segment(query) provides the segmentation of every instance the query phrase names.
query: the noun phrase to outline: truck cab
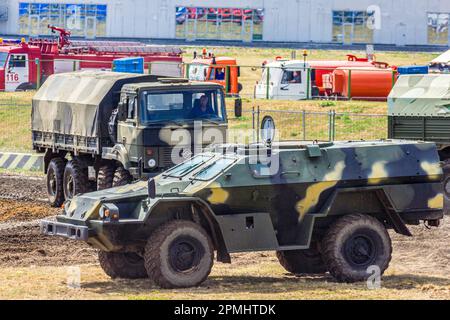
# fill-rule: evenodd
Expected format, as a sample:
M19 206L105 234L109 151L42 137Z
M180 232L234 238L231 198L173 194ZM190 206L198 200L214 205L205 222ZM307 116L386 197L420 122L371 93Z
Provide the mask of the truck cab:
M262 99L299 100L308 99L311 95L311 81L308 81L308 72L310 64L299 61L278 60L267 64L264 66L261 79L256 85L255 90L255 97Z
M204 56L194 59L189 66L187 72L189 80L196 81L204 81L216 83L222 85L225 89L227 94L233 96L238 96L243 86L239 83L240 69L235 58L225 57L217 57L204 55Z
M222 87L214 83L192 83L184 79L162 79L155 83L140 83L123 85L117 115L117 133L115 133L116 144L111 148L104 148L103 153L106 159L119 160L121 156L116 156L118 148L123 148L128 157L120 161L133 176L137 177L142 174L151 175L158 173L163 169L168 168L189 158L196 152L213 143L225 143L227 120L224 96ZM206 107L202 113L202 103Z
M37 68L35 63L35 59L39 59L41 57L39 47L29 46L22 40L18 46L11 43L5 43L0 38L0 91L20 91L34 89L37 75Z

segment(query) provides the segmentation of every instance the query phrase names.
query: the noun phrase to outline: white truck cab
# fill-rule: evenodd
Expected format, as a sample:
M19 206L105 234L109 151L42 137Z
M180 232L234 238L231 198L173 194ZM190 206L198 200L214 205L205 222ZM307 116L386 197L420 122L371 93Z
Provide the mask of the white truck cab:
M255 98L265 99L286 100L304 100L311 97L311 81L308 81L308 71L310 67L309 64L299 60L277 60L264 65L261 80L257 82L255 89Z

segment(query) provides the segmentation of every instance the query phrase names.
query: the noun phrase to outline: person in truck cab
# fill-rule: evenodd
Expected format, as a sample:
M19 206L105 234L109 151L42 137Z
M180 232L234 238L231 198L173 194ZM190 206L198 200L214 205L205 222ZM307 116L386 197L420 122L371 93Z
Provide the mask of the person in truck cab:
M200 99L196 99L194 103L194 106L192 110L192 117L195 118L200 118L206 116L215 114L214 113L214 111L209 103L209 99L207 95L202 95Z
M225 80L225 74L223 69L217 69L216 74L216 80L221 81Z
M298 71L294 71L293 74L292 80L288 82L291 83L301 83L301 73Z

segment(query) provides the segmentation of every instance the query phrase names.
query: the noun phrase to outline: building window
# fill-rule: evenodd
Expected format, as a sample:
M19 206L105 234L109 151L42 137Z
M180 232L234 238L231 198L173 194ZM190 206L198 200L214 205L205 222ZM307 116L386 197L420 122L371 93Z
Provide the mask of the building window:
M51 31L46 27L50 24L70 30L73 36L92 38L99 36L106 36L106 27L107 5L77 4L41 3L29 3L21 2L19 5L19 33L32 36L45 35L50 35Z
M222 8L186 7L177 7L175 16L176 22L176 38L189 40L202 39L231 40L246 41L263 40L264 9Z
M373 28L368 27L369 23L368 22L374 19L374 12L358 11L333 11L333 24L332 41L335 42L351 44L352 43L373 43Z
M428 44L437 45L449 45L449 20L450 14L446 13L428 13Z

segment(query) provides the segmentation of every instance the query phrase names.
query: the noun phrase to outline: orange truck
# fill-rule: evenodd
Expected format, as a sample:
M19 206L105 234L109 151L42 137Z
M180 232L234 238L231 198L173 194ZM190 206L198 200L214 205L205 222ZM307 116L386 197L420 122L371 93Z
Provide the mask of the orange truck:
M225 88L227 95L232 96L238 96L242 89L242 85L239 82L240 72L240 68L237 64L237 60L235 58L227 57L215 57L212 53L207 54L204 48L203 53L199 58L194 52L194 58L192 62L186 66L186 74L189 79L193 81L199 81L212 82L220 84Z

